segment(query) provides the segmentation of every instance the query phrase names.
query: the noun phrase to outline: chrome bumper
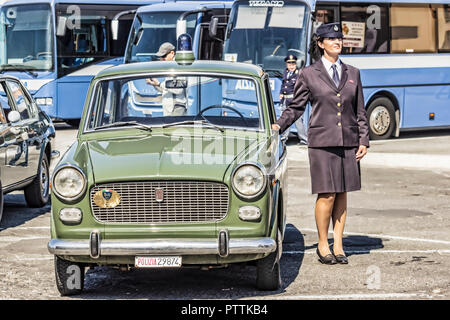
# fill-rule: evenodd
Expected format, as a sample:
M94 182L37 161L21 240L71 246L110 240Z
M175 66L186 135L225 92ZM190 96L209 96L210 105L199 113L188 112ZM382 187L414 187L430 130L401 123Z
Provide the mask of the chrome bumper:
M63 240L53 239L48 242L48 249L51 254L74 256L78 255L89 256L93 258L97 258L101 256L124 256L147 255L219 255L225 258L229 254L256 254L269 253L276 250L276 244L274 240L268 237L266 238L236 239L227 239L226 250L222 249L220 241L216 239L201 240L193 239L164 240L160 239L150 240L98 240L96 243L89 240Z

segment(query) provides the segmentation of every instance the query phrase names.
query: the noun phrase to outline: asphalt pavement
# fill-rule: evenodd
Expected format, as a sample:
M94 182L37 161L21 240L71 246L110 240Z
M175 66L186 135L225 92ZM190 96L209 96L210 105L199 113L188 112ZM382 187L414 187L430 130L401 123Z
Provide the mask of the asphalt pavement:
M450 147L450 130L401 134L401 138L381 141L372 141L368 154L361 162L363 190L349 194L344 248L349 258L349 265L321 265L316 257L317 237L314 216L315 195L311 195L307 147L297 145L297 140L291 138L288 144L289 198L287 231L283 247L281 266L283 285L279 291L260 292L255 289L256 268L251 265L233 265L226 268L204 270L189 268L170 270L138 270L124 271L103 267L87 270L84 294L74 297L61 297L56 288L52 256L46 251L49 238L50 205L40 209L27 208L22 192L15 192L5 196L4 218L0 225L0 299L272 299L293 300L318 299L450 299L450 293ZM63 154L75 139L77 131L63 124L58 124L55 148ZM332 244L332 232L329 237Z

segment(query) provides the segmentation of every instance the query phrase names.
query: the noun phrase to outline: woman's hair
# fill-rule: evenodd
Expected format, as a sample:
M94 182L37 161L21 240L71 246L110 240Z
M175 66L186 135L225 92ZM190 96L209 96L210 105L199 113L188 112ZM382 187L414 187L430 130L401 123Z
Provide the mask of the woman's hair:
M311 40L310 49L309 48L309 53L313 61L313 62L317 61L321 58L324 53L324 51L318 44L319 40L321 42L323 42L323 38L320 37L315 34L314 34Z

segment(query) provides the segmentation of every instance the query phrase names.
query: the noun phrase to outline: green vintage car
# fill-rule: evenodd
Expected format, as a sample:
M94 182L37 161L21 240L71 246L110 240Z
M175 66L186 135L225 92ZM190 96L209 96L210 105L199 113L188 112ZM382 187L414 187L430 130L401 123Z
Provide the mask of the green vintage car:
M258 66L240 63L178 60L167 62L152 62L118 66L102 71L91 83L76 141L61 159L54 172L52 182L51 239L47 247L54 256L57 288L62 295L79 294L83 289L85 267L110 266L122 268L170 268L188 266L225 266L233 263L256 262L256 286L263 290L276 290L281 286L280 261L286 221L287 183L286 179L287 161L284 140L270 129L275 117L268 75Z

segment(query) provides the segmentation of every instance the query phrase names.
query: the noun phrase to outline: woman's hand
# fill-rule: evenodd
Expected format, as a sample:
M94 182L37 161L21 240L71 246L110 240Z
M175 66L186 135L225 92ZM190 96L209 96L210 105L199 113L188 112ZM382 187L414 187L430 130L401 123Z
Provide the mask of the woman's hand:
M367 154L367 147L363 145L360 145L358 150L356 154L356 160L359 161Z
M280 130L280 126L277 124L272 124L272 130L279 131Z

